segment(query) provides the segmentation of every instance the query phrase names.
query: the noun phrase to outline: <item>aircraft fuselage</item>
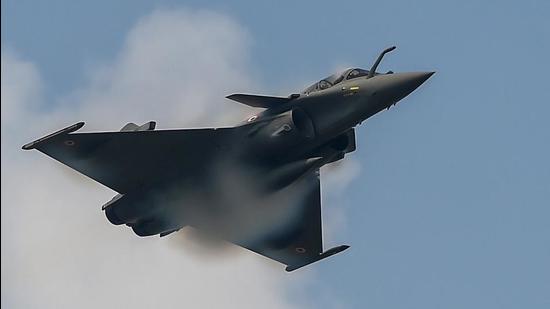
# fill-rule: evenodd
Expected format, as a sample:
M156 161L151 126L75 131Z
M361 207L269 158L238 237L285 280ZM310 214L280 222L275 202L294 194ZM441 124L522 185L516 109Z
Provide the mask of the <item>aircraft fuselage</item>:
M223 157L217 158L211 165L203 167L202 177L187 178L183 175L177 179L166 179L161 183L140 192L138 197L134 196L119 198L113 207L106 207L107 216L112 223L119 224L124 223L132 226L138 235L153 235L176 229L195 219L189 220L189 214L199 214L204 217L210 217L217 213L209 208L230 207L226 200L237 199L226 189L228 181L250 187L254 185L254 191L265 193L276 192L295 182L302 176L331 162L342 159L345 153L355 150L354 134L352 140L347 133L364 120L396 103L423 83L432 73L419 73L402 73L378 75L371 78L360 78L347 81L325 90L302 95L291 101L287 105L265 110L235 129L226 149L222 149ZM190 212L194 205L200 205ZM233 179L221 179L228 176ZM222 180L223 184L215 183Z

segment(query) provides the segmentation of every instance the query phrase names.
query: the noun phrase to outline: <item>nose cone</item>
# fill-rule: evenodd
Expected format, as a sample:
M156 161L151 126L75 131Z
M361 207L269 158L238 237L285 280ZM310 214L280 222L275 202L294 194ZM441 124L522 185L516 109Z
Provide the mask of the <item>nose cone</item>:
M388 74L375 77L380 79L376 82L375 90L372 95L379 98L382 102L381 103L388 106L396 103L411 93L422 84L431 76L436 72L408 72L402 73Z
M393 86L396 92L403 93L407 95L413 91L426 81L430 77L436 72L409 72L407 73L401 73L393 74L394 80L393 79L394 86Z

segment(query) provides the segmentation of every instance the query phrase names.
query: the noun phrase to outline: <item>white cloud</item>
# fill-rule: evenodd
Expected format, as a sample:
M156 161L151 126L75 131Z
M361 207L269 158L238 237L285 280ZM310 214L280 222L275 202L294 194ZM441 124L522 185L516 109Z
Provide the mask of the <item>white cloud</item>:
M84 129L120 129L125 121L142 122L156 119L161 127L178 127L226 124L244 114L238 104L222 99L230 90L243 89L253 84L247 64L247 47L249 40L245 30L226 16L206 11L160 10L144 18L130 31L123 49L112 63L91 73L87 85L46 105L41 104L41 79L33 64L17 58L13 52L2 50L2 187L1 202L2 256L1 267L2 293L1 306L7 308L218 308L290 308L301 305L290 301L287 292L307 280L302 273L286 274L281 265L239 249L230 249L234 254L208 258L187 253L186 249L170 245L171 239L139 238L128 228L110 225L99 207L113 195L111 191L36 152L23 152L19 147L29 140L74 121L85 120L89 123Z
M323 232L325 247L342 244L337 241L341 233L345 233L347 224L346 215L346 210L341 200L346 189L357 177L361 171L361 164L355 159L348 154L345 159L327 165L321 169L321 174L322 180L321 184L322 188L323 214Z
M359 174L361 171L361 164L356 160L349 157L349 153L344 160L338 161L331 164L325 166L323 172L325 172L323 180L325 185L331 189L331 193L337 195L342 193Z
M2 129L12 130L18 120L22 118L24 113L30 111L34 111L40 102L42 87L42 82L38 72L32 63L24 61L16 57L15 53L11 50L2 50L1 59L2 84L1 101L1 117ZM2 134L7 133L2 130Z
M105 130L105 125L120 126L121 114L126 119L133 119L137 122L144 122L152 119L159 120L161 126L209 126L229 123L246 108L223 98L231 91L248 87L254 84L247 69L248 49L249 40L246 31L235 22L223 15L206 11L191 12L183 10L163 11L155 12L139 21L129 34L122 50L114 63L93 72L90 86L64 99L62 105L70 109L78 101L76 114L83 119L102 119L101 128ZM90 125L95 128L95 124L90 121Z

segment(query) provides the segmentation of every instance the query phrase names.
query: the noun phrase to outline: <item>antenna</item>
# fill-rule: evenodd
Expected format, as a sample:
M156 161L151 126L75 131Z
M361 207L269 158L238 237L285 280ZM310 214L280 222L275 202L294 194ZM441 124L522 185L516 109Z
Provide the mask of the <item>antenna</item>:
M395 48L396 50L396 46L392 46L384 50L378 57L376 61L371 68L367 77L368 78L369 78L373 77L378 66L385 54L394 50Z

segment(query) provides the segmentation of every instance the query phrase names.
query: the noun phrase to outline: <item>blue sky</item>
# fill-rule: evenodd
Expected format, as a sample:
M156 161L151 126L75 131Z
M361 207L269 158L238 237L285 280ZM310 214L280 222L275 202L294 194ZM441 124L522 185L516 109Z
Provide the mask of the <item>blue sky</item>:
M550 4L546 1L388 1L373 3L362 1L271 2L257 1L156 1L2 1L2 52L8 49L35 65L43 79L45 101L54 106L57 98L87 84L87 73L91 68L113 62L119 53L129 32L139 20L156 9L186 9L215 11L235 21L247 32L246 60L251 81L249 92L265 91L281 95L296 91L343 66L370 66L381 49L396 44L398 49L387 56L381 66L381 71L437 71L435 75L416 92L395 107L368 120L357 131L358 150L350 157L360 164L360 172L337 198L324 198L328 213L343 212L344 224L330 239L333 245L344 243L352 245L350 250L312 267L313 279L290 295L315 308L330 308L337 305L349 308L550 308L550 139L548 78L550 47Z

